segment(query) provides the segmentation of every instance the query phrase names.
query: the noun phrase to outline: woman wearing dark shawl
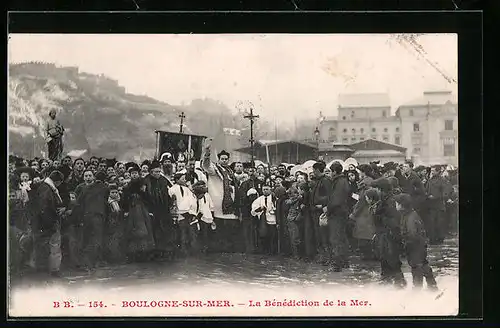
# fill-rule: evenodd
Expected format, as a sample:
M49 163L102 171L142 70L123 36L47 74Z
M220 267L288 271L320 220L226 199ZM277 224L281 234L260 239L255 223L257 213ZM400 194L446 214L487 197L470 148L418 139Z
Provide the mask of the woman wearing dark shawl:
M128 261L143 261L148 259L155 246L150 216L147 208L145 204L144 181L141 177L131 181L124 191L124 196L121 204L124 211L125 221L125 227L124 231L127 248L126 250Z

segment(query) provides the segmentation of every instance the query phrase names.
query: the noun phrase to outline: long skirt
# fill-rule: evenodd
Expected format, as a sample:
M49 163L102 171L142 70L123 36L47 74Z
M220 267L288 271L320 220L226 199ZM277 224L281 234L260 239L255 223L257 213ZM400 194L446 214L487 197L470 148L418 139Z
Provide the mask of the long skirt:
M123 228L124 222L123 217L123 213L119 212L113 212L108 215L106 224L105 235L105 258L106 262L113 264L121 263L125 260L124 247L124 235Z
M49 159L53 161L56 160L60 160L62 156L63 149L63 145L62 138L55 138L53 139L47 143L48 149L48 153Z
M150 215L143 202L139 200L133 200L130 206L129 214L125 219L125 224L124 233L127 247L125 251L129 254L143 253L152 251L155 247L153 231Z

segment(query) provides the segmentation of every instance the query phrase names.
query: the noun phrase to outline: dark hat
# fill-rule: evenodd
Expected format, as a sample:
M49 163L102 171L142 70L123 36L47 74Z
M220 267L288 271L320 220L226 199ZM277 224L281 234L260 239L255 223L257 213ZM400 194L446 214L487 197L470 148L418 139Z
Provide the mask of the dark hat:
M130 172L136 171L134 172L139 172L140 170L139 166L135 163L131 163L130 165L126 165L127 169L127 172L132 173ZM128 162L127 164L129 164Z
M217 154L218 159L219 158L224 155L228 157L229 159L230 155L227 151L223 150Z
M255 168L255 166L251 164L253 163L249 162L244 162L243 165L244 169Z
M400 193L402 194L395 195L394 198L395 201L400 204L406 209L412 208L412 199L410 195L405 193Z
M143 165L147 165L149 167L151 164L149 160L144 160L141 164L141 168Z
M108 167L114 167L117 162L116 158L111 158L113 159L106 159L106 163Z
M342 173L343 169L343 168L342 164L336 161L332 163L329 168L332 172L334 172L338 174Z
M52 181L56 182L61 181L61 183L64 179L64 177L63 173L57 170L52 170L49 175L49 177Z
M156 168L160 168L161 166L159 161L155 160L151 163L150 168L151 170Z
M357 169L365 174L368 174L372 172L372 167L370 165L366 164L362 164L358 166Z
M380 190L384 192L388 192L392 189L389 180L385 178L380 178L376 180L375 180L371 183L371 187L380 189Z

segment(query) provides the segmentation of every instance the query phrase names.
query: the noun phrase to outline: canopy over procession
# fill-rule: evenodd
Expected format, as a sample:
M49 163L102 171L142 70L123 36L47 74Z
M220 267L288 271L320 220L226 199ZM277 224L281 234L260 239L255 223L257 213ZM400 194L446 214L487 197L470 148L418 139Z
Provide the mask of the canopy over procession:
M458 217L458 170L450 165L414 166L412 161L360 164L354 159L325 161L311 158L299 164L270 165L253 159L249 162L233 162L227 150L214 151L211 139L203 136L157 131L157 155L140 163L93 157L87 159L62 156L64 129L52 114L47 129L48 158L23 159L13 155L9 156L9 190L10 256L12 272L34 270L59 277L64 270L94 270L104 265L154 261L174 261L179 258L196 257L211 253L242 253L289 257L297 260L320 263L336 271L348 269L352 255L360 255L364 261L379 261L382 281L400 287L407 285L401 270L401 258L405 256L413 273L413 285L421 287L425 278L428 288L437 288L433 272L427 261L427 246L441 244L446 237L457 233Z

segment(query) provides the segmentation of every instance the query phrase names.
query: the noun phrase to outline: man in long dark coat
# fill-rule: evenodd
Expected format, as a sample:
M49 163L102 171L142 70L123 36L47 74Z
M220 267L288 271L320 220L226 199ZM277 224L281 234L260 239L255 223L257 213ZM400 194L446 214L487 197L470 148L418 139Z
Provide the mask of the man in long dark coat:
M401 173L396 174L397 179L398 177L400 187L401 187L403 193L409 194L412 198L413 202L413 207L420 215L422 218L422 210L424 205L425 199L425 188L423 183L419 176L413 169L413 164L409 162L403 163L403 169Z
M311 216L304 222L305 246L305 251L307 259L312 259L317 254L317 250L321 248L323 255L326 255L327 246L325 242L322 242L321 237L319 223L319 217L327 207L329 199L332 189L331 180L324 175L325 163L318 162L313 165L313 171L314 181L311 188L310 201Z
M162 175L160 163L155 160L151 165L151 170L149 175L145 177L144 181L146 188L145 192L146 196L146 205L152 217L152 224L156 248L156 258L162 258L167 255L167 252L173 253L175 246L175 234L173 222L170 211L171 202L168 191L170 184L166 177Z
M255 168L251 167L249 170L249 176L248 180L242 182L238 189L239 204L239 213L241 220L243 237L245 245L245 251L247 254L254 253L258 247L258 237L257 235L258 219L251 215L251 204L259 197L258 186L259 183L255 175Z
M35 195L36 203L34 210L35 211L32 223L32 228L34 240L35 260L36 266L38 270L43 271L48 270L52 276L58 276L62 258L61 249L61 215L64 210L62 200L57 189L58 186L62 183L64 178L62 173L58 171L53 171L46 179L37 186Z
M348 242L346 232L346 228L349 212L348 201L351 196L350 188L348 180L346 176L342 174L343 168L341 164L335 161L330 168L332 172L332 189L328 202L326 212L328 219L328 242L330 257L330 263L336 271L341 271L342 268L348 266L348 261L347 257L348 253Z
M104 182L106 175L102 172L98 172L94 178L92 171L86 170L84 173L85 185L80 185L77 189L77 205L79 214L83 223L83 247L84 263L87 269L92 270L103 260L102 254L105 222L108 212L108 202L109 190Z
M446 179L441 176L441 170L439 166L431 167L430 177L426 185L428 198L427 202L428 212L428 217L424 221L425 228L431 244L439 244L443 242L446 234L447 223L446 216L446 202L449 200L452 189L450 184Z

